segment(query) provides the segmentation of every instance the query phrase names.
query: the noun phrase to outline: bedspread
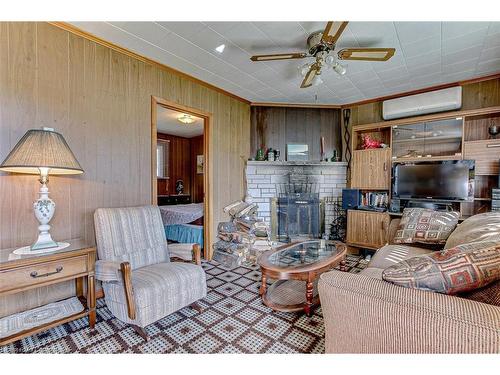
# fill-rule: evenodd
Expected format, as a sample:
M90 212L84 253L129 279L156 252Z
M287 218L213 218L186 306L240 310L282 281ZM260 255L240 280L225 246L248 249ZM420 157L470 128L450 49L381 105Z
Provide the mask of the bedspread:
M164 225L183 224L187 224L192 222L204 216L204 210L203 203L193 203L191 204L172 205L162 206L159 207Z

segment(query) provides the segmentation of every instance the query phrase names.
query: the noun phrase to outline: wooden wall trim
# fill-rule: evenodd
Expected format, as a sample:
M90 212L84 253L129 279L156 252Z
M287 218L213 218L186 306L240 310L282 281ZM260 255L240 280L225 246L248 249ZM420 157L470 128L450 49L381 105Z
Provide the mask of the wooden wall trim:
M212 173L212 166L210 146L210 130L213 123L213 114L202 110L184 105L158 97L152 95L151 100L151 177L152 192L151 197L152 204L156 204L157 200L156 154L157 134L157 113L156 106L160 105L166 108L185 113L204 119L204 139L203 148L205 160L204 163L203 186L204 218L203 217L204 237L204 255L206 259L211 260L212 256L211 227L213 221L212 212L213 199L212 182L213 178Z
M50 24L62 29L111 49L148 64L153 65L161 69L175 74L192 81L198 84L224 94L247 104L251 104L250 101L218 87L175 69L157 61L144 56L105 40L65 22L47 22Z

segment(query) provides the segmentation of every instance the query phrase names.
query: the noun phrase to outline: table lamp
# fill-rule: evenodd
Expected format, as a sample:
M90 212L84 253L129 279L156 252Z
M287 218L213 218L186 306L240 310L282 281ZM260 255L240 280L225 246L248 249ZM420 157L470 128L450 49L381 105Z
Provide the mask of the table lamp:
M39 232L38 239L30 248L32 251L58 247L60 245L53 240L49 232L50 228L49 223L53 216L55 211L55 202L49 198L49 192L47 186L49 174L54 175L61 175L82 174L83 170L73 154L63 136L52 128L42 127L44 128L28 130L8 155L0 166L0 170L13 173L40 174L40 179L41 187L39 192L40 196L33 204L35 216L40 223L38 228Z

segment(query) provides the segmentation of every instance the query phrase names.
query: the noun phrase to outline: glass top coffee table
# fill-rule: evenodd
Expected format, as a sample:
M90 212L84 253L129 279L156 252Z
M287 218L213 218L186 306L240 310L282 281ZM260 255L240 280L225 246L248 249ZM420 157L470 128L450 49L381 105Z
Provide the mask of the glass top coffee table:
M260 257L258 262L262 273L262 281L260 289L260 294L265 305L277 311L298 311L303 310L310 317L312 308L320 302L317 293L317 281L320 274L340 265L340 270L345 270L346 245L338 241L310 240L291 243L263 253ZM268 279L277 280L271 286L267 286Z

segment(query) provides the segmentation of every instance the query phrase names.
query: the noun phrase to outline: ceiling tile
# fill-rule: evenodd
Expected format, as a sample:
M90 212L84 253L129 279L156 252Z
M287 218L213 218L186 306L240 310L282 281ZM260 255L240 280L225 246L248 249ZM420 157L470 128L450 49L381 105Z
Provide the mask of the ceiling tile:
M251 23L245 22L241 22L226 32L221 33L221 34L247 52L251 54L255 54L272 52L274 50L278 47L275 43L254 25Z
M242 22L201 22L212 29L222 35L227 35L230 31L233 28L239 25Z
M431 64L423 65L415 67L408 67L408 71L410 75L411 76L415 76L428 75L432 73L439 74L441 71L441 63L433 63Z
M206 26L201 22L155 22L164 28L169 30L187 39L189 39L202 31Z
M393 57L392 57L387 61L379 62L381 61L373 62L370 64L373 69L378 72L380 71L393 69L398 67L405 66L405 61L401 48L398 49L397 48Z
M253 22L253 24L272 40L278 46L289 48L293 51L297 49L301 52L307 50L307 42L308 34L298 22Z
M456 52L461 51L472 46L477 46L482 49L483 44L486 34L487 29L482 29L477 31L454 38L445 40L443 42L442 50L443 54L448 54Z
M465 71L474 70L476 66L477 58L477 57L467 61L461 61L449 64L443 64L442 67L442 72L447 75L449 74L453 74Z
M500 46L491 48L487 49L484 49L481 53L480 57L480 61L490 60L498 58L500 58Z
M447 54L443 54L442 59L443 64L450 64L462 61L468 61L472 59L478 59L481 53L481 46L471 46L460 51L453 53Z
M484 41L483 48L487 49L497 47L495 46L500 46L500 32L496 33L487 35Z
M153 44L158 45L162 41L164 37L170 33L170 32L161 27L153 22L110 22L110 24L127 32L136 36Z
M398 39L395 33L394 23L390 22L349 22L348 27L361 46L364 46L365 43L376 44L392 42ZM390 45L385 47L391 47Z
M378 79L375 73L372 69L369 70L361 72L353 73L349 71L349 77L348 77L352 82L356 84L361 83L375 79Z
M478 63L477 68L477 72L482 74L483 73L493 73L500 72L500 58L499 58L491 60L485 61Z
M408 73L408 69L404 66L400 66L395 68L394 68L377 72L378 77L384 81L394 79L405 77L407 77Z
M441 62L441 50L435 50L433 51L429 51L424 53L424 54L416 56L409 58L406 59L406 66L409 67L417 67L423 65L427 65Z
M475 77L476 71L473 67L473 69L459 72L457 73L449 73L444 74L445 80L447 82L455 82L464 80Z
M406 44L429 38L437 37L440 38L441 34L441 22L394 22L397 32L398 37L401 43Z
M432 51L439 51L441 48L441 40L439 36L434 36L419 40L419 41L408 43L402 43L403 52L406 58L410 58L431 52Z
M187 39L193 43L207 51L212 52L216 54L220 54L214 50L215 48L223 44L228 46L229 41L219 34L207 27L206 27L199 32L195 34L191 37Z
M488 22L442 22L442 34L443 40L454 38L480 30L486 29L490 26Z
M391 88L400 86L406 84L408 84L409 79L408 76L403 77L383 80L383 85L387 88Z

